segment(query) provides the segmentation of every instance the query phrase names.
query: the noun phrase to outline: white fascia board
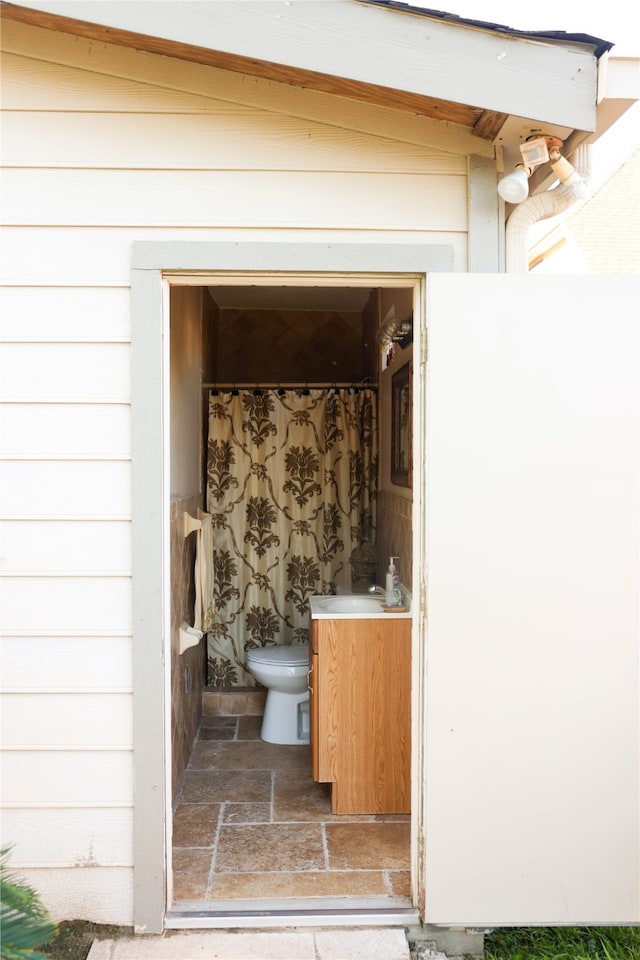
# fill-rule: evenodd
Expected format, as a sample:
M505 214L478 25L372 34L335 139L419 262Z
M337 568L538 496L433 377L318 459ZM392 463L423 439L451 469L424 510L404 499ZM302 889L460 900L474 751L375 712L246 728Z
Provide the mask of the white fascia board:
M628 58L602 57L599 66L599 83L596 132L586 141L593 144L614 125L626 112L637 104L640 99L640 58Z
M635 100L640 100L640 58L604 56L599 63L599 100L606 98L612 99Z
M597 62L591 45L543 41L431 18L401 10L376 7L347 0L143 0L22 0L20 6L48 13L247 58L445 100L509 114L515 114L583 130L594 130L597 86Z

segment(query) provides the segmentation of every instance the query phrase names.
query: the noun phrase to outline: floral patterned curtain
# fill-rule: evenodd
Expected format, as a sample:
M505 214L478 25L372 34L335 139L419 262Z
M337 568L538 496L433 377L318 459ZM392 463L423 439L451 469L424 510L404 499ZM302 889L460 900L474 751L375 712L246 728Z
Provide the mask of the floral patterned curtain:
M377 397L374 388L335 389L210 391L207 482L207 512L212 515L216 609L213 626L208 633L208 686L253 685L254 679L244 668L247 650L267 645L304 643L308 640L308 596L335 592L337 585L351 583L349 560L354 549L375 539L375 507L377 488Z

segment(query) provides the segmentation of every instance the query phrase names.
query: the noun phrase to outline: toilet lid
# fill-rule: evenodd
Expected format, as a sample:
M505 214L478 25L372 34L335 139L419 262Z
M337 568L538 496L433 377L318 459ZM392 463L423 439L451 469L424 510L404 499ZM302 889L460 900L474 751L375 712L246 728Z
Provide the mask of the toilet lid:
M247 655L247 660L267 664L286 666L298 666L308 663L309 656L308 649L308 645L293 645L283 646L282 645L251 650Z

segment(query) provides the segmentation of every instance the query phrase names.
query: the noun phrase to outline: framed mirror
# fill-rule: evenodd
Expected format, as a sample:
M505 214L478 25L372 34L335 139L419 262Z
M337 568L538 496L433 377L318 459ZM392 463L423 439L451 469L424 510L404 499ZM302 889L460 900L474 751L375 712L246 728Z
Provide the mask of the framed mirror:
M392 392L391 401L392 419L391 442L391 480L393 484L410 488L412 484L411 470L412 450L412 417L411 410L412 406L411 387L411 363L407 362L392 376Z

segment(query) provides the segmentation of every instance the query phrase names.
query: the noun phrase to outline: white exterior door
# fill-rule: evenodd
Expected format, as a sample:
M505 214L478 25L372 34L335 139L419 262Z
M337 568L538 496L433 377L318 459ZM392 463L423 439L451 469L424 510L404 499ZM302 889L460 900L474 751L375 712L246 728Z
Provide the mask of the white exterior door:
M638 690L638 281L622 277L555 277L436 274L427 279L428 352L426 390L418 402L426 412L426 558L428 615L426 629L426 922L434 924L497 925L639 922Z

